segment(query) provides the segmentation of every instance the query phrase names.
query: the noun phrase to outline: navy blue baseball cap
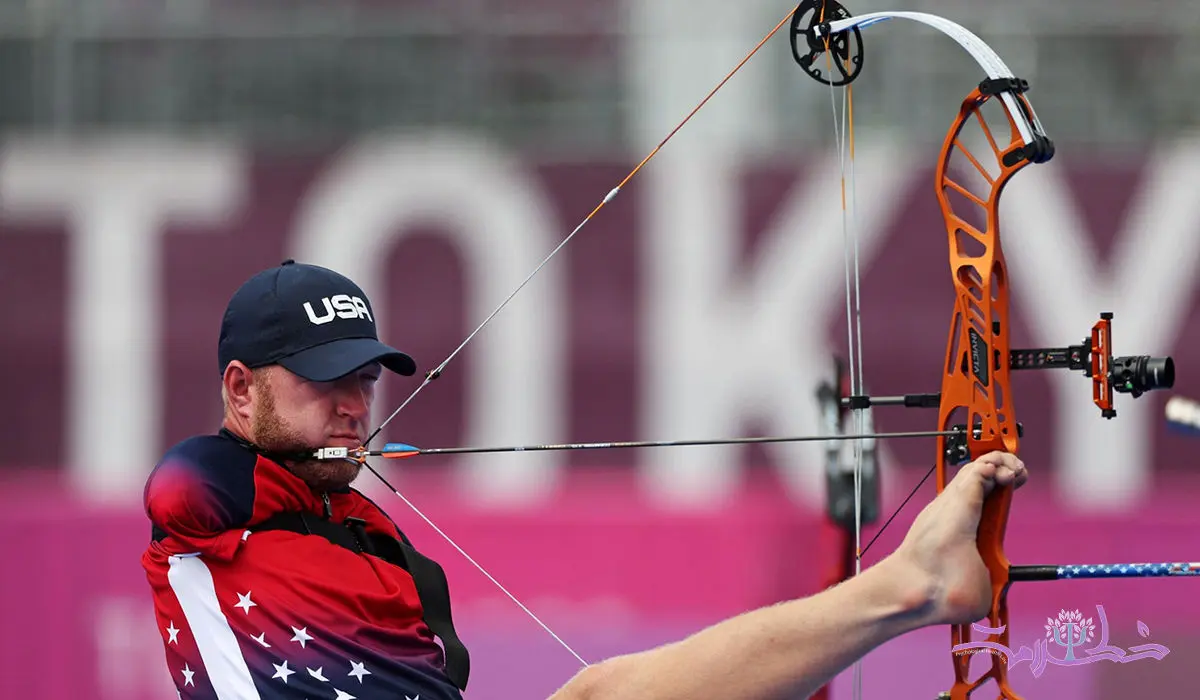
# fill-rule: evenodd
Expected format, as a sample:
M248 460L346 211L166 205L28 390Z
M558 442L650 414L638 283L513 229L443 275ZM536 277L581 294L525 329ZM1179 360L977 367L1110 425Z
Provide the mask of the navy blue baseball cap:
M371 362L377 362L391 371L407 376L415 374L416 364L410 356L379 341L373 312L364 292L348 278L328 268L286 260L279 266L255 274L236 291L228 303L221 326L218 347L219 370L223 374L230 361L239 360L251 368L277 364L306 379L313 381L331 381L346 375Z

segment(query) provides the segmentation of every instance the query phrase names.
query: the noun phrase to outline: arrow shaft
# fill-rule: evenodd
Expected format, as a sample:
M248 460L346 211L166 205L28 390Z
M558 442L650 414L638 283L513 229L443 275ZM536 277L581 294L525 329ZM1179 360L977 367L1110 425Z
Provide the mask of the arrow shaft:
M771 436L715 439L573 443L512 446L434 448L424 449L411 446L390 444L379 450L366 451L365 456L402 457L421 455L438 455L583 450L727 445L804 442L839 441L862 439L893 438L924 438L957 435L959 431L909 431L846 435L804 436Z

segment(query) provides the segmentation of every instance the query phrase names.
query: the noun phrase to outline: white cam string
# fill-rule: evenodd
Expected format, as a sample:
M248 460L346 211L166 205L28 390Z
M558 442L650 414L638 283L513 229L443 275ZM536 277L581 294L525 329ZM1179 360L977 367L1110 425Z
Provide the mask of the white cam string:
M830 83L830 95L842 197L842 225L844 252L848 368L851 396L862 396L866 394L863 381L859 225L856 203L856 182L854 174L854 158L852 98L851 87L847 85L841 86L841 106L840 111L837 97L838 87ZM861 574L863 455L862 439L852 440L854 479L854 518L855 576ZM853 697L857 700L862 698L862 660L858 659L853 665ZM854 431L860 435L864 434L864 411L870 408L852 408ZM833 78L832 54L827 50L828 71Z

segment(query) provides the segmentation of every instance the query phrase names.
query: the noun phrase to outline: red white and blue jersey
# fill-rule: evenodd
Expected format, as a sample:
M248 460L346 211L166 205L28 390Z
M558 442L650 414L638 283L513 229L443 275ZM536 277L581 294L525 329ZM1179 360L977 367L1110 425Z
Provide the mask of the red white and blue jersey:
M408 571L377 556L356 552L322 537L283 530L254 530L254 526L282 512L304 512L340 523L350 516L365 521L366 532L398 537L397 526L367 498L353 489L328 494L328 501L283 467L222 434L190 438L170 449L149 477L144 494L145 509L158 534L143 556L170 674L182 699L345 700L373 698L419 698L423 700L461 700L461 694L445 673L445 654L426 623L417 587Z

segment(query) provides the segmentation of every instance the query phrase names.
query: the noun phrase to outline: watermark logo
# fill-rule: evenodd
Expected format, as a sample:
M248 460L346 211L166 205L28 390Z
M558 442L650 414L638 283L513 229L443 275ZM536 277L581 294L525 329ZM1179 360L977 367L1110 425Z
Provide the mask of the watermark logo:
M1060 610L1057 618L1047 618L1045 638L1036 640L1031 647L1023 644L1017 652L998 642L987 640L975 641L954 646L951 652L957 655L986 652L1006 657L1010 670L1023 662L1029 662L1033 677L1040 677L1048 665L1076 666L1105 661L1124 664L1149 658L1162 660L1170 651L1166 646L1154 643L1140 644L1125 649L1109 643L1109 629L1104 607L1096 604L1097 618L1085 617L1079 610ZM1004 632L1005 627L993 628L977 623L971 626L978 633L997 636ZM1138 619L1137 632L1141 638L1149 638L1150 627ZM1085 646L1096 638L1097 630L1100 638L1094 646ZM1059 656L1054 649L1064 649Z
M1047 618L1046 633L1046 638L1055 644L1066 649L1064 660L1072 661L1076 659L1074 652L1076 647L1092 640L1095 628L1091 617L1084 620L1079 610L1070 611L1060 610L1057 619Z

